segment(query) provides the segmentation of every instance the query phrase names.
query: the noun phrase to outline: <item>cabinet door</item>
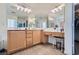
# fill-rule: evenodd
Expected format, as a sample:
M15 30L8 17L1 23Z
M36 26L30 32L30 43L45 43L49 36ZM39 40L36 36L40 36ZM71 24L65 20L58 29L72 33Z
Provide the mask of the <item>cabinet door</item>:
M13 51L16 50L17 44L16 38L16 34L15 31L8 31L8 38L7 42L8 40L7 45L7 49L8 53Z
M48 44L48 35L52 35L50 34L52 33L42 32L42 43L46 44L47 42Z
M37 44L41 42L41 31L39 30L34 30L33 33L33 45Z
M21 49L26 47L26 42L25 31L16 31L16 39L17 43L16 46L17 44L17 49Z
M25 31L9 31L8 34L8 50L7 48L8 52L8 53L13 52L17 50L19 50L26 47L26 42L25 35Z

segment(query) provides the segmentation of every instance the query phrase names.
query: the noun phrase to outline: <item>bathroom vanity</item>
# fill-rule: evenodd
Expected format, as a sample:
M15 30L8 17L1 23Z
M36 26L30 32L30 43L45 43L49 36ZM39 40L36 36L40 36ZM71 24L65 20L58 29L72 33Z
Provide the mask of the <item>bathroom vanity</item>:
M25 48L32 47L30 46L36 45L42 42L41 39L42 41L42 34L41 36L42 30L8 30L8 37L7 44L8 42L7 47L7 52L8 54L13 53L19 50L21 50Z
M21 30L23 29L18 29L16 30L8 30L8 37L7 44L8 42L7 47L7 53L10 54L23 49L31 47L35 45L43 43L44 44L48 43L48 37L51 36L56 36L63 37L64 35L64 33L62 32L50 32L44 31L41 29L27 29Z

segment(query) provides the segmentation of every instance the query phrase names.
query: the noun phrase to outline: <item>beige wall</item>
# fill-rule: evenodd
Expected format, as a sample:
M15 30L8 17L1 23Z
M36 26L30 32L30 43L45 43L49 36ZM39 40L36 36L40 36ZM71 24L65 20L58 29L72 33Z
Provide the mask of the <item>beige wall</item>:
M6 4L1 4L0 2L0 45L1 43L0 48L3 48L3 44L2 43L4 39L5 44L4 42L4 47L6 47L7 35L7 25L6 12Z

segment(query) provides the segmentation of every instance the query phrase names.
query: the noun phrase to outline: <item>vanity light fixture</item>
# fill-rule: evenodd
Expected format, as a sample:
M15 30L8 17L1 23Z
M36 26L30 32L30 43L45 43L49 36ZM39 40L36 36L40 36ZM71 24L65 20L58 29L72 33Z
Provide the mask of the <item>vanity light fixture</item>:
M61 9L66 5L64 4L61 5L56 8L51 10L52 13L55 13L61 11L59 10L63 10Z
M29 13L32 11L30 8L25 8L16 4L17 5L13 5L18 9L16 10L19 10Z
M24 11L25 12L29 13L33 11L29 8L25 8Z

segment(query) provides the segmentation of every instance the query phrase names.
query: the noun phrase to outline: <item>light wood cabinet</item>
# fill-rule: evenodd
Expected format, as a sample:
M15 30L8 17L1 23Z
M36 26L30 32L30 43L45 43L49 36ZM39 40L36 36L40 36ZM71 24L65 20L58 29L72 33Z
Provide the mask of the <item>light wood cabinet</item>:
M33 45L40 43L41 43L41 30L33 30Z
M26 30L26 45L27 47L31 47L33 44L32 43L33 39L32 35L33 35L32 31L33 32L32 30Z
M25 36L25 31L18 30L20 31L16 30L13 30L15 31L8 31L8 41L7 52L10 53L14 52L21 49L26 48L26 37L25 39L26 34Z
M32 38L27 38L27 45L26 43L27 47L31 47L32 45Z
M41 43L42 35L40 34L42 34L41 30L8 30L8 37L7 46L7 50L8 54L12 53L27 47L30 47L37 44Z
M64 33L62 32L42 32L42 43L47 44L48 42L48 38L49 36L58 37L64 37Z
M48 42L48 36L50 35L51 37L52 33L53 32L42 32L42 43L47 44Z

